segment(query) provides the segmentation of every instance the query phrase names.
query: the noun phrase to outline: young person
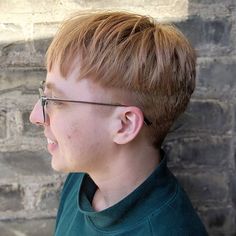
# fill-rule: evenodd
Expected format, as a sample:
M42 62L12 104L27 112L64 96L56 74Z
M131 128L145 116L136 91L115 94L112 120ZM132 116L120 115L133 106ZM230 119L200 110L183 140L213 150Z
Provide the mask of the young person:
M171 25L158 23L150 17L124 12L92 12L76 14L64 23L54 38L47 52L47 76L41 92L41 98L36 104L30 116L31 123L43 126L48 143L48 149L52 157L51 162L52 168L58 171L69 173L63 189L56 222L55 236L127 235L144 236L154 235L163 236L203 236L207 235L203 225L193 208L186 194L168 168L166 162L167 157L161 149L161 145L171 126L178 116L185 110L195 86L195 69L196 57L193 49L185 37Z

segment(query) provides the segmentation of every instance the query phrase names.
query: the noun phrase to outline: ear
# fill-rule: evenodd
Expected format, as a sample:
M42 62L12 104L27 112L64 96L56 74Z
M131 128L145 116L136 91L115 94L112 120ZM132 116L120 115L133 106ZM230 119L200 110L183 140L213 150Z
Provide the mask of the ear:
M116 123L115 133L113 136L113 141L118 144L126 144L130 142L135 139L135 138L139 133L143 125L144 121L144 119L142 111L137 107L124 107L126 108L122 108L118 115L118 119L116 119L117 125Z

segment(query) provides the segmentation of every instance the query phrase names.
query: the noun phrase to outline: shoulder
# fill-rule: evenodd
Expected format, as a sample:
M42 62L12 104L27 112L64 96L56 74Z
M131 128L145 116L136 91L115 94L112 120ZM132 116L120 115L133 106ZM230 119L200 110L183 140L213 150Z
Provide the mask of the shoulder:
M194 209L188 197L185 192L182 188L177 181L177 191L175 196L172 200L162 207L160 211L155 212L149 216L149 222L153 235L168 236L206 236L208 235L203 224L200 219L198 215Z

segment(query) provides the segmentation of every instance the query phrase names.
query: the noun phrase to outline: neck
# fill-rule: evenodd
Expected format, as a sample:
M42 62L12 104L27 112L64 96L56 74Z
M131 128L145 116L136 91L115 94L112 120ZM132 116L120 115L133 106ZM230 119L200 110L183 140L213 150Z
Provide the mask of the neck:
M93 199L93 207L96 211L100 211L105 209L115 204L131 193L133 191L147 179L148 177L154 170L160 162L160 151L149 146L143 147L143 146L139 148L133 149L125 148L112 153L116 153L116 155L111 155L111 163L107 163L106 167L103 171L94 173L90 173L90 177L91 177L98 187Z

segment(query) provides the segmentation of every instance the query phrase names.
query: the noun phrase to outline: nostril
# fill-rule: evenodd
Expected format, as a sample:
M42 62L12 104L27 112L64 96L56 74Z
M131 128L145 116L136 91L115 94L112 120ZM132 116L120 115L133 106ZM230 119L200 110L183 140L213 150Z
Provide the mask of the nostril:
M43 126L43 123L39 122L38 122L33 123L37 126Z

